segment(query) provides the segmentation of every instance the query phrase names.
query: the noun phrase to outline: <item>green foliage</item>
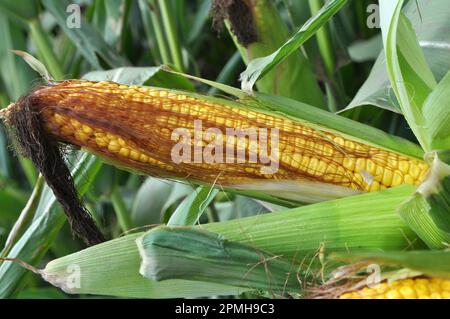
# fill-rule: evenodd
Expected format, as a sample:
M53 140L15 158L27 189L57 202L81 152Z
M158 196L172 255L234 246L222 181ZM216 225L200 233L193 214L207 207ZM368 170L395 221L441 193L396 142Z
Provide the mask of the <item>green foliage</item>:
M395 268L407 268L429 275L448 276L448 245L450 241L448 179L450 65L448 60L450 7L447 0L422 1L380 0L381 29L368 29L366 6L374 1L318 0L257 0L251 9L259 40L245 47L237 41L232 26L220 34L211 29L210 0L169 1L151 0L108 0L76 1L81 7L80 27L70 27L67 22L73 12L68 10L69 0L1 0L0 8L0 108L4 108L41 81L40 76L11 50L27 51L43 63L31 62L41 74L45 68L54 79L83 78L190 91L194 94L229 95L265 112L278 112L341 132L356 139L417 158L439 158L431 177L417 189L407 186L335 200L323 189L318 190L328 201L306 206L255 192L235 192L142 176L105 165L96 157L75 151L68 152L67 158L79 191L91 213L109 240L102 244L88 248L72 236L54 196L29 162L15 155L5 132L0 127L0 244L5 246L0 256L18 259L44 269L41 280L14 262L0 262L0 297L63 298L69 297L54 285L68 293L145 298L203 297L234 295L257 290L264 296L277 297L287 291L294 297L301 297L306 286L326 280L338 264L371 261ZM71 275L67 267L74 264L82 268L81 287L68 287ZM250 92L256 84L257 90L250 96L240 89L239 74L243 77L242 87ZM331 113L344 109L340 116ZM138 229L137 234L123 234Z

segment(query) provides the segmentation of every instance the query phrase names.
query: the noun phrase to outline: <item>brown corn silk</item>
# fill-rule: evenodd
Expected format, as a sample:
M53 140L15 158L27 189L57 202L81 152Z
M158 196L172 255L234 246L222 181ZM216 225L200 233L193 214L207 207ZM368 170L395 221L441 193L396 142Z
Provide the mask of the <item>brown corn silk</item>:
M272 182L276 185L289 181L290 191L295 192L295 182L312 182L341 187L357 191L376 191L405 183L416 185L424 179L429 167L420 160L356 141L325 128L319 129L286 117L240 107L238 103L222 103L218 100L210 100L164 89L121 85L110 82L94 82L78 80L69 80L36 89L28 97L32 103L40 107L41 117L47 131L55 140L79 146L101 156L118 166L154 176L189 180L239 189L241 185L256 185ZM273 174L262 174L261 167L268 164L246 162L242 163L197 163L192 161L175 164L171 156L172 149L180 140L172 140L172 132L178 128L188 129L193 138L194 120L202 120L203 131L212 127L225 132L226 128L257 129L262 128L279 130L279 170ZM236 149L245 149L247 159L253 151L258 153L258 145L250 142L248 135L246 139L223 138L223 155L231 145ZM203 136L201 147L215 141L215 136ZM7 112L14 111L13 105ZM270 155L270 138L268 138Z

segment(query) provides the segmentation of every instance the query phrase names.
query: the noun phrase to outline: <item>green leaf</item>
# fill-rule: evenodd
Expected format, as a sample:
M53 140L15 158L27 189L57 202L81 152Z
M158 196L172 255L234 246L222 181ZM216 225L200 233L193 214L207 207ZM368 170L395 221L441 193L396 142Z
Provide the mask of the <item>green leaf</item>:
M49 187L45 187L33 221L29 227L12 249L6 257L19 259L29 263L33 263L37 264L49 248L61 228L66 220L65 216L59 207L57 201ZM73 168L72 173L80 194L84 194L89 187L101 166L101 161L90 155L84 154ZM0 298L6 298L11 297L22 283L26 270L14 263L5 262L0 265Z
M18 19L25 20L29 20L34 18L38 16L38 2L28 2L12 0L2 0L0 3L0 10L3 13Z
M13 54L10 50L25 49L26 47L26 40L23 34L23 30L9 20L5 14L0 12L0 36L2 40L0 43L0 72L3 82L5 85L8 95L11 100L17 100L22 94L28 90L31 85L34 78L34 75L27 64L19 57Z
M201 186L188 196L183 201L177 208L170 218L167 224L174 226L185 226L194 225L198 223L198 221L209 205L212 202L219 191L219 189L210 187L205 187Z
M131 85L149 85L174 89L181 89L191 91L195 90L191 82L184 77L177 74L173 74L165 71L163 67L121 67L104 71L91 71L83 76L84 79L92 81L111 81Z
M190 44L194 44L200 37L203 29L207 22L210 13L211 1L207 0L202 0L200 5L193 18L192 19L192 23L191 27L187 30L187 42Z
M403 0L395 1L382 1L380 4L383 40L385 48L386 60L388 74L394 91L399 102L400 107L406 120L425 151L430 151L430 145L425 135L424 128L425 121L421 112L424 101L436 85L434 77L426 62L423 52L420 47L410 22L401 12Z
M450 104L450 72L448 72L446 76L442 79L438 85L428 97L423 106L423 113L426 124L426 132L432 148L434 150L446 150L450 149L450 112L448 108Z
M101 34L103 38L107 44L113 47L117 47L116 45L120 39L123 33L124 23L126 19L126 1L120 0L95 0L95 7L94 14L92 19L92 23Z
M396 209L413 191L413 187L405 185L385 191L354 196L345 198L301 207L280 212L265 214L241 219L218 223L201 225L201 228L221 234L227 239L242 242L283 257L287 259L294 258L299 260L312 258L316 250L323 244L325 252L348 251L375 251L380 249L387 250L404 249L417 240L417 236L410 229L396 214ZM424 245L417 241L419 247Z
M189 228L157 227L136 240L142 260L140 272L145 277L159 282L171 279L181 279L226 284L254 290L261 289L275 294L282 295L287 291L294 291L300 293L302 284L298 281L296 272L298 267L279 257L246 245L224 239L221 235L207 231Z
M69 293L76 294L87 294L139 298L194 298L218 295L236 295L246 290L221 284L189 281L185 280L169 280L158 282L145 278L139 274L140 260L138 249L135 240L144 234L140 233L126 236L103 243L55 260L48 263L42 273L45 280Z
M256 99L260 109L268 108L272 112L285 114L301 121L305 121L314 126L325 127L339 132L344 135L356 140L392 150L410 156L421 159L423 158L423 150L414 143L393 135L388 134L375 128L350 119L315 108L297 101L291 100L283 97L266 95L267 94L256 93ZM251 105L251 101L246 101Z
M364 62L374 60L376 60L380 53L383 48L381 33L367 40L363 41L358 41L354 43L348 47L348 52L352 60L356 62Z
M57 289L53 287L44 288L26 288L19 292L17 296L17 299L67 299L67 297L64 293Z
M448 58L450 46L450 33L447 31L450 25L450 21L448 18L450 8L447 0L430 1L425 3L421 1L408 1L402 11L411 22L427 61L436 79L441 80L450 69L450 61ZM373 105L396 112L400 112L400 108L394 93L393 93L386 69L386 60L384 52L381 52L369 76L352 101L346 109L367 105Z
M346 4L347 0L331 0L313 17L309 20L286 42L276 51L270 55L265 57L255 59L250 62L245 71L241 74L242 88L244 91L251 92L256 81L263 76L289 55L294 52L311 37L335 14Z
M323 109L326 109L322 92L318 84L316 77L313 73L311 63L304 53L299 50L296 50L277 65L256 83L258 91L270 94L285 96ZM235 29L244 27L239 25L233 26L228 19L226 24L234 42L238 49L242 57L243 61L247 64L252 60L269 55L278 49L289 39L290 32L283 19L281 13L270 0L262 0L253 2L246 2L244 7L248 12L244 13L228 12L228 15L245 15L251 18L254 31L257 35L254 42L241 44L235 33L237 33ZM241 32L249 32L246 30L241 30Z
M222 235L224 239L237 242L279 257L292 263L301 262L305 265L310 265L310 274L316 274L324 269L316 253L321 248L323 254L341 252L360 253L364 252L393 251L416 248L424 248L423 244L405 223L400 219L394 210L415 190L412 186L404 185L389 190L361 195L302 207L274 213L270 213L224 222L200 225L192 228L216 233ZM68 292L119 296L160 298L169 297L189 297L221 294L238 293L228 286L211 287L202 282L167 280L156 282L144 279L136 273L139 266L139 254L134 241L145 233L139 233L125 236L52 261L46 267L47 280L58 286L62 286L67 290L66 281L74 276L71 272L67 273L67 267L74 264L79 266L82 273L80 286L71 288ZM173 267L171 262L167 267Z
M175 71L167 67L163 67L162 70L166 71L166 72L185 77L185 78L197 81L201 83L203 83L211 87L221 91L232 96L239 98L244 98L248 95L247 94L241 90L231 86L213 81L191 75L188 74Z
M167 194L171 194L175 183L167 181L163 181L148 177L139 189L133 202L132 215L133 223L138 226L152 225L161 223L168 199Z
M0 211L2 215L0 222L3 224L7 222L10 223L14 221L18 216L26 203L26 194L24 194L12 186L8 185L1 185L4 181L0 181Z
M427 245L431 248L438 249L447 247L450 242L450 166L442 161L436 153L426 180L420 185L413 197L399 207L399 214Z
M6 132L2 126L0 126L0 178L8 178L12 177L12 173L11 160L10 155L8 151L8 144L6 136Z
M84 79L92 81L111 81L119 83L126 83L129 85L134 85L143 84L160 71L161 67L120 67L114 69L103 71L104 70L96 71L92 71L84 75L83 78Z
M43 0L42 2L46 8L55 18L58 24L77 47L80 52L92 66L97 69L103 69L101 62L99 57L107 63L111 67L118 67L128 65L128 61L119 55L112 49L92 26L88 22L81 18L80 28L69 28L67 24L68 15L66 11L67 6L70 4L68 0Z

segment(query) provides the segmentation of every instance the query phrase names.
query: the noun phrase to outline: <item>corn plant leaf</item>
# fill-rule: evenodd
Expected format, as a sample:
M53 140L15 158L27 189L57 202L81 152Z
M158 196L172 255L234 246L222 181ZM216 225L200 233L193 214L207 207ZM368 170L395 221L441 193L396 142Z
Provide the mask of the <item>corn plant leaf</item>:
M450 114L448 107L450 104L450 72L448 72L446 76L442 79L438 85L428 97L423 106L423 114L425 118L426 126L426 132L431 145L431 149L436 150L446 150L450 149Z
M147 178L143 184L140 187L133 202L131 213L133 224L137 226L142 226L156 224L160 224L168 203L170 207L174 202L169 200L175 187L176 183L167 181L164 181L152 178ZM192 190L190 187L186 194L187 196ZM179 183L178 183L178 185L184 185Z
M2 40L0 43L0 73L7 92L10 99L15 100L19 98L31 85L33 78L33 73L24 61L19 57L13 54L10 50L25 49L26 47L26 41L24 37L23 32L20 27L10 21L4 13L0 12L0 36ZM15 75L16 79L14 81L11 79L11 75Z
M206 210L211 202L212 202L219 191L219 189L210 187L201 186L183 200L183 201L177 208L168 221L168 225L179 226L184 226L195 225L199 220L202 215Z
M242 89L247 92L251 92L256 81L263 76L288 56L294 52L310 38L314 35L317 30L321 27L348 2L346 0L331 0L314 16L309 20L287 41L277 50L270 55L252 60L248 65L245 71L241 75Z
M67 17L66 9L70 3L66 0L43 0L42 2L46 8L55 18L59 26L63 29L65 33L77 47L80 52L92 66L97 69L103 69L101 62L99 57L111 67L117 67L129 65L128 61L116 53L114 49L110 47L100 35L96 29L91 26L88 22L80 17L80 25L76 27L69 27L67 23L68 15Z
M373 253L353 254L337 254L330 256L333 259L350 262L360 262L358 261L377 263L389 266L405 267L433 277L440 277L450 279L450 250L417 250L415 251L377 252Z
M322 92L318 84L316 76L313 73L311 63L304 53L297 49L279 63L256 83L259 92L288 97L323 109L327 109ZM253 59L264 57L279 49L286 41L291 36L288 28L280 13L272 1L262 0L264 1L247 2L246 11L246 15L250 16L252 20L252 25L257 36L255 40L250 43L240 43L239 38L236 34L235 26L228 19L226 25L232 38L242 57L243 61L247 64ZM237 14L229 11L228 15ZM240 27L236 25L236 30Z
M408 1L405 5L402 11L411 22L417 36L420 46L424 52L425 57L436 79L441 80L446 74L450 68L450 60L448 59L450 47L450 34L448 30L450 23L449 17L450 13L450 8L446 0L426 1L426 3L419 1ZM365 105L373 105L399 113L402 113L398 101L393 92L386 69L386 58L383 50L379 55L373 67L369 76L351 102L346 108L346 110Z
M426 62L423 52L420 47L413 29L409 20L402 14L401 10L404 0L398 0L396 1L380 1L382 34L385 50L388 74L391 81L392 87L399 102L400 108L411 129L421 145L426 151L430 151L430 146L425 134L424 129L425 121L421 110L424 102L436 85L434 77Z
M231 86L221 83L209 80L184 73L179 72L175 71L170 68L166 66L165 65L162 69L167 72L182 76L192 80L197 81L201 83L203 83L211 87L221 91L232 96L239 98L244 98L246 97L246 93L241 90Z
M1 128L0 126L0 178L7 179L11 177L12 168L11 165L11 159L8 150L8 141L7 143L6 133L2 126Z
M383 48L383 44L381 34L378 34L367 40L363 41L358 41L354 43L348 47L348 52L351 59L356 62L364 62L374 60L376 60Z
M42 273L43 278L68 293L77 294L92 294L110 296L141 298L193 298L218 295L236 295L247 290L226 285L182 280L169 280L158 282L145 278L139 274L140 260L138 249L135 240L144 234L140 233L126 236L103 243L55 260L48 263Z
M0 222L7 222L11 223L17 218L21 210L21 208L25 206L26 202L26 194L23 194L11 185L1 185L5 182L0 180L0 210L2 213L2 219Z
M4 0L0 2L0 11L8 16L16 18L24 21L32 19L37 17L39 12L38 7L38 2L28 2L12 0Z
M265 290L275 294L281 295L286 291L293 291L300 292L301 287L296 274L297 267L289 262L269 253L261 251L250 246L227 240L218 234L197 229L189 228L159 227L150 231L136 240L142 260L140 272L145 277L159 282L169 279L183 279L208 282L223 283L244 288Z
M413 186L405 185L381 192L372 193L311 205L274 213L270 213L223 222L199 225L193 228L220 234L225 239L241 243L279 257L290 262L301 262L305 265L310 265L311 275L324 270L317 256L317 252L321 246L324 254L343 252L354 253L403 250L409 248L425 248L423 244L405 223L400 219L395 210L414 190ZM80 293L136 297L151 297L155 298L204 296L210 293L212 288L201 282L166 280L157 283L138 276L139 256L135 240L146 233L138 233L119 238L52 261L46 266L47 280L58 286L64 285L73 273L66 272L69 265L79 265L82 274L80 287L68 290L73 293ZM213 290L215 294L237 293L225 285Z
M38 263L50 246L66 220L65 216L57 204L57 201L49 187L46 186L37 209L36 210L34 219L25 232L13 247L6 257L11 258L16 258L31 263ZM87 191L95 176L101 167L101 161L90 155L84 154L72 169L72 175L78 188L79 193L83 194ZM27 271L14 263L1 263L0 268L0 298L6 298L11 297L16 291Z
M191 27L186 30L187 34L187 43L192 44L196 42L200 37L202 31L204 27L207 23L210 12L211 2L208 0L202 0L196 13L192 21Z
M95 8L93 16L92 23L101 34L106 43L113 47L117 45L124 31L124 26L126 22L127 18L127 11L126 9L128 0L127 1L117 0L103 0L95 2Z
M369 250L391 250L395 247L406 247L415 242L419 247L423 246L414 233L401 220L395 212L396 208L413 193L413 188L409 186L401 186L387 191L360 195L345 198L306 206L279 212L271 213L218 223L200 225L201 228L221 234L227 239L242 242L288 259L293 258L301 260L312 258L316 250L323 244L326 252Z

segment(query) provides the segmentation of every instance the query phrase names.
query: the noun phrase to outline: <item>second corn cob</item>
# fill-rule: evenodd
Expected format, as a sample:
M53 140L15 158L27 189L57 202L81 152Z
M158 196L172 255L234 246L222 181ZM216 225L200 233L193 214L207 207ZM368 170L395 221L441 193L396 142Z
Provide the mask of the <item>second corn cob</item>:
M397 280L391 283L381 283L371 288L367 287L357 291L342 294L339 298L344 299L450 299L450 280L439 278L414 278L410 279Z

